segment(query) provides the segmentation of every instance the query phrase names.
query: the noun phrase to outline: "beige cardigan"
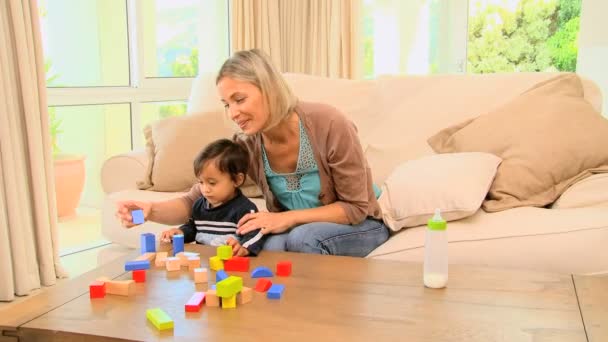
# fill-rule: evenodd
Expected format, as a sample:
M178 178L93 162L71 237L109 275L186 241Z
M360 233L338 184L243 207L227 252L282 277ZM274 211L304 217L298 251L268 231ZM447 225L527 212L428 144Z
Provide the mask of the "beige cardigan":
M308 135L319 171L321 187L319 199L324 206L336 202L343 207L350 224L359 224L368 217L381 218L381 211L373 190L371 171L364 156L355 125L339 111L333 107L323 104L300 102L295 109ZM235 140L242 142L249 152L250 156L250 164L249 177L258 184L266 201L267 209L272 212L279 212L285 210L277 200L267 184L261 152L261 133L252 136L238 135ZM183 198L191 205L201 195L199 186L195 185Z

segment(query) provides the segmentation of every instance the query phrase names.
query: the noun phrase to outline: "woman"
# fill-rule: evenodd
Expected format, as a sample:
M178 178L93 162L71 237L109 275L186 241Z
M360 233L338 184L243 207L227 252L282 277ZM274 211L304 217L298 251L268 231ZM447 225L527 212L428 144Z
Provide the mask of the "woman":
M263 249L311 253L356 256L365 256L388 239L388 228L383 224L371 177L354 124L335 108L322 104L299 102L292 93L282 76L262 51L254 49L236 53L224 63L217 76L216 85L229 116L243 132L234 138L246 146L251 158L250 177L261 187L269 212L248 213L239 221L237 233L242 234L258 229L269 235ZM142 208L146 219L167 224L181 224L189 218L192 205L201 195L199 187L194 185L188 194L180 198L162 202L146 203L130 201L118 203L117 215L126 227L133 226L129 210L137 207Z

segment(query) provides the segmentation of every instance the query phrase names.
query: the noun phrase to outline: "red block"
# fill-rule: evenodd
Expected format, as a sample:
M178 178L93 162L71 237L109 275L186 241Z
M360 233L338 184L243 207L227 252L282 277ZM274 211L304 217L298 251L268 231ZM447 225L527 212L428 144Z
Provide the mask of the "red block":
M272 283L271 281L265 278L260 278L257 282L255 286L255 290L259 292L265 292L271 287Z
M132 271L132 279L137 283L145 282L146 280L146 271L144 270L136 270Z
M203 292L195 292L193 295L185 305L185 311L188 312L198 312L201 308L204 302L205 298L205 293Z
M90 297L91 299L96 298L104 298L106 293L105 282L99 281L93 281L90 285Z
M287 276L291 275L292 265L290 261L282 261L277 263L276 271L276 275L279 276Z
M232 257L231 259L227 260L224 261L224 270L226 271L247 272L249 271L249 258L245 257Z

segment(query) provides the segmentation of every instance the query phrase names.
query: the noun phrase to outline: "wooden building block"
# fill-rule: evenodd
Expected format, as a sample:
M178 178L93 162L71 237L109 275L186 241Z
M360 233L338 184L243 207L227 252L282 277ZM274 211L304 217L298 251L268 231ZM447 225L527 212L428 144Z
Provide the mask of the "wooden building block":
M201 308L205 299L205 293L203 292L195 292L185 305L185 311L188 312L198 312Z
M269 289L267 292L267 298L272 299L280 299L282 296L283 291L284 293L285 286L281 284L273 284Z
M277 263L276 270L276 275L279 276L287 276L291 275L292 267L291 261L281 261Z
M125 268L124 266L125 271L141 270L145 270L150 268L150 261L146 260L139 260L137 261L127 261L125 264Z
M228 245L217 246L217 256L222 260L227 260L231 258L232 256L232 247Z
M236 294L229 297L226 297L222 298L221 303L223 309L236 308Z
M259 266L254 269L251 275L252 278L271 277L273 276L272 271L267 267L263 266Z
M175 257L167 257L166 262L166 267L167 271L179 271L181 268L181 263L179 258Z
M227 260L224 261L224 270L226 271L247 272L249 271L249 258L245 257L232 257L231 259Z
M98 298L104 298L106 293L105 282L101 281L94 281L89 285L90 293L90 297L91 299Z
M154 308L146 310L146 316L149 321L159 330L166 330L174 328L174 323L170 316L166 312L159 308Z
M194 282L197 284L202 283L206 283L208 280L208 273L206 268L195 268L193 272L194 278Z
M144 254L150 252L156 252L156 238L154 234L150 233L145 233L140 235L140 248L141 254ZM143 211L142 214L142 222L140 223L143 223Z
M182 234L178 234L180 235L174 235L172 238L173 250L173 254L176 255L179 253L184 251L184 235Z
M148 252L141 255L135 259L133 260L138 261L147 260L151 263L153 262L155 258L157 253L153 252ZM166 251L165 254L166 256Z
M118 295L127 296L133 295L135 292L135 284L134 280L111 280L106 277L102 277L95 280L105 282L106 294Z
M158 252L157 254L156 252L155 263L156 267L165 267L167 256L168 253L166 252Z
M146 281L146 270L136 270L132 271L132 276L133 280L137 283L141 283Z
M143 224L145 221L144 213L142 209L136 209L131 211L132 220L133 224L139 225L137 224Z
M218 270L216 273L216 283L217 283L227 278L228 278L228 274L223 270Z
M225 279L221 281L217 282L217 296L224 298L231 297L237 294L243 287L243 282L242 278L234 276L230 276Z
M251 288L247 287L243 287L239 293L237 295L237 302L240 306L241 305L251 302L253 298L253 291Z
M205 301L207 306L214 307L219 307L220 305L220 297L217 296L216 290L207 290L205 294Z
M187 262L188 260L188 267L191 272L195 269L201 267L201 261L199 256L194 256L196 257L188 257Z
M258 280L255 286L255 290L259 292L265 292L271 287L272 283L270 280L263 278L262 278Z
M217 271L223 269L223 262L218 256L214 256L209 258L209 266L211 270Z

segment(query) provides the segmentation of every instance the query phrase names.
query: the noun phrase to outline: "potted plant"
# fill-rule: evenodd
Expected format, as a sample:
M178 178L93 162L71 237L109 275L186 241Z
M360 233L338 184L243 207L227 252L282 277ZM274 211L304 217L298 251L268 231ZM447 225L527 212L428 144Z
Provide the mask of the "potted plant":
M85 156L79 155L62 153L57 144L57 136L63 132L61 129L62 120L57 118L55 108L48 108L49 118L49 123L54 163L55 188L58 216L60 220L70 218L76 215L76 209L80 200L84 187L85 175L85 163L84 165Z

